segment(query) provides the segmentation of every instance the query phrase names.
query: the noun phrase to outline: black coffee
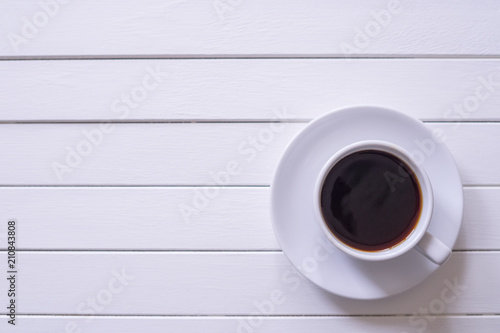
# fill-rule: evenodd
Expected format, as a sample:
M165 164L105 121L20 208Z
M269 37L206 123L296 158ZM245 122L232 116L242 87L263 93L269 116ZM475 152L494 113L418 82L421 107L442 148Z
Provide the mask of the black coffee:
M327 175L321 191L321 208L323 217L328 227L335 236L347 245L356 249L366 251L378 251L392 247L404 240L415 227L419 218L421 209L421 191L415 175L406 163L394 155L376 150L365 150L348 155L337 162Z

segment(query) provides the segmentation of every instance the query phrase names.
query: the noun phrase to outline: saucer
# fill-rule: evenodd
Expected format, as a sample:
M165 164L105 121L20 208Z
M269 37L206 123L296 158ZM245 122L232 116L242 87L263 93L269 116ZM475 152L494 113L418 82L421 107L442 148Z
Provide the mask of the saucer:
M284 253L296 268L310 280L320 287L335 294L350 298L363 299L373 299L386 297L408 290L428 277L439 267L427 259L414 248L399 257L383 261L373 262L356 259L342 252L330 243L315 220L313 204L315 182L322 168L332 155L342 148L356 142L366 140L380 140L395 144L418 156L432 184L434 195L434 212L427 230L451 249L457 238L462 220L463 202L462 186L457 168L452 156L444 144L433 138L432 132L420 121L397 111L371 106L356 106L338 110L327 114L311 122L288 145L277 167L271 187L271 210L273 226L278 241Z

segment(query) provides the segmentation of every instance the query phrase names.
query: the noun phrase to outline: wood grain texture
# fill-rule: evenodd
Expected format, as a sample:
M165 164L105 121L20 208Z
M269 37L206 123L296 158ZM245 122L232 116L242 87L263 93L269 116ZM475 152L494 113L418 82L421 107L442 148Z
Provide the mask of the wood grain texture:
M385 299L369 301L347 299L327 293L300 276L292 267L282 253L184 253L98 252L18 252L19 292L18 314L69 314L172 315L253 315L261 313L268 315L311 315L412 314L422 307L444 314L492 314L500 312L500 291L497 287L500 271L497 264L500 259L500 252L468 252L454 253L448 262L420 285L404 293ZM0 293L0 304L7 304L7 293ZM7 279L1 279L0 290L7 290ZM6 252L1 252L0 260L6 263Z
M0 200L3 206L0 216L0 220L17 218L20 235L17 246L23 250L230 250L280 250L272 229L269 211L269 188L221 188L217 196L207 202L206 206L190 216L183 215L180 209L183 204L194 207L193 201L205 192L208 188L142 188L134 187L112 188L75 188L27 187L23 188L0 188ZM464 188L464 219L455 250L500 250L500 226L498 222L500 195L500 187ZM6 249L6 243L0 234L0 249Z
M0 155L6 157L1 165L0 185L79 185L212 185L217 183L224 185L269 185L276 165L287 144L305 124L285 123L248 123L226 124L199 123L195 124L113 124L106 128L106 133L102 132L102 124L0 124ZM500 185L498 169L500 154L500 123L478 124L455 123L428 124L429 128L442 130L447 144L457 163L463 183L467 185Z
M160 60L0 61L0 121L87 121L112 120L116 121L249 120L272 120L277 118L276 111L287 111L280 119L310 120L329 111L349 105L379 105L396 109L424 120L500 120L500 60L493 59L487 60L457 59L453 60L425 59L361 59L354 61L343 59L289 59L284 61L275 59L187 60ZM145 77L151 88L143 99L140 91ZM157 81L151 76L150 71L158 74ZM128 105L125 98L133 100Z
M1 13L2 31L9 37L1 39L0 54L4 56L29 55L42 56L157 55L310 55L343 56L352 52L359 56L401 55L408 56L437 55L500 55L500 25L497 2L493 0L478 2L471 1L450 5L446 3L398 1L399 5L393 6L394 1L382 0L375 1L365 0L350 1L346 3L316 0L304 2L300 1L235 1L229 2L181 0L144 0L139 7L136 1L126 0L115 3L97 1L71 2L52 10L53 15L44 19L43 10L36 0L19 2L11 1ZM30 24L23 21L23 17L34 26L23 34L23 27ZM10 42L8 38L26 38L23 42ZM393 12L389 17L380 13L389 9Z
M497 332L500 325L499 252L500 148L500 5L493 0L454 3L422 1L372 0L337 1L145 0L100 1L28 0L0 4L0 221L18 219L18 327L6 324L7 279L0 278L0 332L199 332L216 333L369 331L374 332ZM280 251L268 220L269 184L275 167L288 142L308 121L331 110L353 104L375 104L397 109L429 122L430 129L442 129L460 170L465 194L464 223L451 259L420 285L400 295L376 301L356 301L328 294L298 274ZM199 192L220 191L209 202L197 201L203 207L187 224L178 207L200 199ZM223 187L212 188L215 173L235 167L239 167ZM0 263L6 263L4 223L0 223ZM271 130L273 138L258 149L251 144ZM54 171L53 162L67 163L73 163L62 176ZM276 292L281 295L279 304L269 305ZM88 148L79 158L69 151ZM100 125L108 120L128 124ZM285 123L268 123L277 119Z
M42 333L67 332L74 327L84 332L100 333L119 332L125 333L140 332L156 333L173 332L236 333L250 333L254 332L271 333L285 331L291 333L313 332L318 333L330 333L334 330L356 332L389 333L414 332L424 329L430 332L451 333L466 333L477 331L484 333L497 333L497 328L500 324L500 317L496 316L429 316L429 320L409 322L411 317L260 317L181 317L92 317L92 318L73 316L28 316L19 316L17 327L7 327L4 332ZM8 319L4 316L0 316L0 320L4 321ZM415 320L423 320L422 317Z

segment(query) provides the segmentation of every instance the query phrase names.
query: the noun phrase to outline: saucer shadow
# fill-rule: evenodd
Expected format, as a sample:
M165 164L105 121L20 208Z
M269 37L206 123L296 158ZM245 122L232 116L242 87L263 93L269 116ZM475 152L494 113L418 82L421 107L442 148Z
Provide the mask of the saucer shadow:
M418 327L416 323L423 325L422 319L428 321L427 325L431 326L439 332L447 331L447 323L449 322L445 316L439 316L439 320L430 320L425 318L435 318L439 315L457 312L449 310L461 295L454 295L449 285L456 283L460 284L464 283L464 274L468 265L466 253L454 252L448 261L440 267L428 278L402 293L384 298L365 300L348 298L322 291L327 294L326 302L332 304L332 308L336 308L346 315L392 315L405 316L405 326L407 331L416 331ZM396 320L373 321L373 317L355 317L355 320L370 322L377 324L401 327L401 321ZM368 265L362 264L357 265L360 274L372 274L374 270ZM403 269L391 271L394 279L404 278L408 273ZM428 312L425 316L421 313L422 307ZM315 284L314 288L322 289Z

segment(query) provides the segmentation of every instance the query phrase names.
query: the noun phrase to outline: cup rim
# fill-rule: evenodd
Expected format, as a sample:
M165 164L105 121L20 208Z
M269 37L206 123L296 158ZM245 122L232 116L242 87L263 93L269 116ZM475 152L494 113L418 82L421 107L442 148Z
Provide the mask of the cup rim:
M373 261L378 261L392 259L405 253L416 246L426 232L431 220L433 208L433 193L430 181L426 172L422 165L419 165L405 149L395 144L386 141L378 140L366 140L356 142L346 146L338 151L330 157L321 170L315 185L314 196L315 218L324 234L332 244L345 253L353 257L364 260ZM405 162L415 174L420 186L422 206L419 218L415 227L409 235L399 243L387 249L376 251L365 251L354 248L344 243L331 232L324 221L321 209L321 192L324 181L331 169L343 158L349 155L364 150L379 150L393 155L399 158Z

